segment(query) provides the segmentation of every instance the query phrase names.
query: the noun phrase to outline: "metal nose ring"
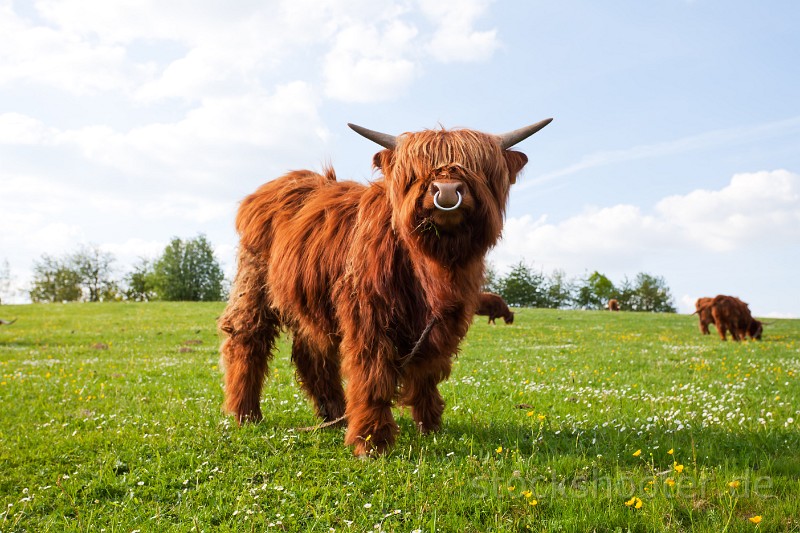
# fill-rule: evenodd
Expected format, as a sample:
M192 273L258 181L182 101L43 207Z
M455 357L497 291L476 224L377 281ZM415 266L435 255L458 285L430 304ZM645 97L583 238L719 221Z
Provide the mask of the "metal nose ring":
M434 204L437 209L445 211L452 211L456 209L461 205L462 201L462 197L461 193L457 190L456 191L458 198L456 204L450 207L445 207L441 206L438 202L438 198L441 191L436 190L438 191L434 194L433 201Z

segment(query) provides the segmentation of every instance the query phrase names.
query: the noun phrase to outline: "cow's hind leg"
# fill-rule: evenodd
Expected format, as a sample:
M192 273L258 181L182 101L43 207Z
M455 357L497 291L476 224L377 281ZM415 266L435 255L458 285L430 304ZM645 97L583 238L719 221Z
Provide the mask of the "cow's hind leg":
M259 340L252 337L247 339L235 335L222 342L222 362L225 373L225 410L235 416L238 423L251 422L259 422L262 418L260 403L261 392L266 372L272 343L266 340Z
M718 320L716 321L715 322L715 326L718 331L719 336L721 340L726 341L727 339L727 325L723 322L722 322Z
M298 335L294 336L292 350L292 359L296 366L299 384L314 403L317 415L326 422L334 421L342 417L345 411L345 397L343 388L337 351L336 346L331 346L324 350L315 349L313 345Z
M250 421L256 422L261 420L260 397L267 369L280 329L280 323L278 317L269 307L264 295L263 284L259 282L258 273L245 258L240 258L239 268L228 306L219 320L219 328L227 337L221 345L221 365L225 373L225 410L233 414L239 424Z

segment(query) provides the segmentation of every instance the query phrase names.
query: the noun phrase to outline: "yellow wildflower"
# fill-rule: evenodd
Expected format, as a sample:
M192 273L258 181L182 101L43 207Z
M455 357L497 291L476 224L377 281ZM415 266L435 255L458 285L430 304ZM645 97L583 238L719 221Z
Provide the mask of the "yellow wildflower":
M507 488L509 492L511 492L515 490L515 486L508 486Z
M636 509L640 509L643 505L643 501L639 498L634 496L629 500L625 502L626 506L635 508Z
M665 481L666 484L671 487L674 487L676 483L674 479L672 478L667 478Z
M498 453L498 454L503 452L503 450L502 446L500 446L496 449L496 453Z
M635 457L639 457L641 455L642 451L643 450L639 449L632 454Z
M525 490L527 491L523 491L522 494L525 498L531 498L532 494L533 493L529 490Z
M737 480L735 480L728 483L728 486L734 489L735 489L739 488L740 484L741 483Z
M673 455L674 453L674 449L670 449L667 453L670 455Z
M531 499L529 502L529 505L534 506L536 506L538 503L539 502L535 499Z
M760 515L755 515L757 516L750 517L749 520L750 521L755 524L759 524L762 520L762 516Z
M537 417L539 421L544 421L546 417L545 415L541 414L540 413Z
M528 417L532 417L534 415L534 411L530 411L526 413Z
M676 463L675 461L674 466L674 470L679 473L682 473L684 469L684 465Z

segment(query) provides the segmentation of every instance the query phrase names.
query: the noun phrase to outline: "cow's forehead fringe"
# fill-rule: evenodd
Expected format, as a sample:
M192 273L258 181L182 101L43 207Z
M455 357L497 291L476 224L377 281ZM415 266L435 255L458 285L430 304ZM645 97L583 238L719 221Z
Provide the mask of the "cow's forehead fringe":
M423 165L437 168L454 163L473 170L485 170L490 167L496 167L502 160L502 154L497 137L479 131L464 129L447 130L441 129L402 134L399 139L399 143L395 155L398 165L409 164L413 166Z

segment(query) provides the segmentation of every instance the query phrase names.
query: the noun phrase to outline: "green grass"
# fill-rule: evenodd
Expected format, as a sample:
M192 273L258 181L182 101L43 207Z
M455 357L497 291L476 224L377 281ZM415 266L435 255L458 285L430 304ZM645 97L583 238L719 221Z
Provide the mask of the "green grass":
M219 411L223 396L218 361L215 321L224 304L97 304L0 307L3 319L18 318L16 325L0 327L0 531L184 531L576 531L800 531L800 320L774 320L766 329L764 342L734 343L700 335L693 316L524 309L518 312L513 326L489 326L477 319L454 366L451 379L440 386L447 403L442 432L429 436L418 436L407 412L396 411L401 430L397 445L386 457L364 461L353 458L340 429L303 433L294 428L316 424L310 405L296 386L285 339L273 363L263 398L264 423L240 428ZM640 509L625 503L641 499ZM764 517L757 527L749 517Z

